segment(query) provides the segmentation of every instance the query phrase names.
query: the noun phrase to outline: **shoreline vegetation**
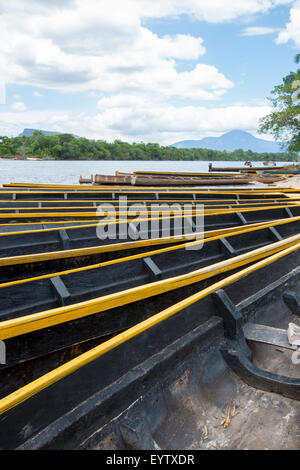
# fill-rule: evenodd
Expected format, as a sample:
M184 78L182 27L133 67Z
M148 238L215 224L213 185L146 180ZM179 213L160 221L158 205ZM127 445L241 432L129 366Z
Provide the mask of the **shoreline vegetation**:
M238 149L233 152L220 151L202 148L179 148L168 146L161 146L156 143L129 143L119 140L115 140L112 144L102 140L90 140L86 138L76 137L71 134L45 135L41 132L37 131L28 137L22 136L14 137L0 136L0 158L5 159L28 160L105 160L109 161L118 160L133 160L176 161L256 161L298 161L298 154L289 152L275 153L255 153L250 150L246 151Z

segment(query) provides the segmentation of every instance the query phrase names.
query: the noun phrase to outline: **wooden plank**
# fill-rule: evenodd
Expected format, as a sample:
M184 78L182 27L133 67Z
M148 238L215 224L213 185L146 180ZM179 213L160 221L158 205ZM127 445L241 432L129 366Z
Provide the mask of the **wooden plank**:
M263 260L232 275L187 298L172 306L154 315L131 328L83 354L48 373L21 388L4 398L0 400L0 415L11 409L55 383L84 366L102 356L127 341L139 335L145 331L162 322L184 309L214 292L219 289L221 289L230 284L253 272L266 266L300 248L300 242L295 246L284 250Z
M79 303L13 319L0 322L0 340L4 340L10 338L77 319L117 307L125 305L163 293L178 289L185 286L193 284L205 279L233 270L275 254L274 260L279 258L281 252L290 253L300 248L300 233L283 241L277 242L263 247L195 271L191 272L172 278L147 284L111 294L95 299L84 301Z
M283 329L280 329L250 322L247 322L243 327L243 329L246 339L250 341L267 344L279 347L290 350L297 350L297 346L292 346L288 340L287 331Z

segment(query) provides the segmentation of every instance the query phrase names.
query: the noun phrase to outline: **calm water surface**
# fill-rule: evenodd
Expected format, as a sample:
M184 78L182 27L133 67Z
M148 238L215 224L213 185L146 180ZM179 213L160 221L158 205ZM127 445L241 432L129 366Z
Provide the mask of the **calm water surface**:
M88 177L93 173L110 174L114 174L116 170L127 172L131 172L135 170L168 171L203 172L208 172L208 162L194 161L95 161L32 161L0 160L0 184L12 182L20 182L64 184L78 184L79 176ZM212 163L216 166L224 167L237 166L244 166L244 162L220 161ZM253 164L262 165L260 161Z

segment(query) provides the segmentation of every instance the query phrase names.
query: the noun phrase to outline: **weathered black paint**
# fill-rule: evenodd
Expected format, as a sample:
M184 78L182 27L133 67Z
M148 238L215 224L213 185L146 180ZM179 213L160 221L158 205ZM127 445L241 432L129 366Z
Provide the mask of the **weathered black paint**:
M150 389L167 380L169 376L189 354L196 362L203 348L219 348L223 339L222 320L216 318L220 313L212 296L208 296L172 317L120 346L39 393L1 416L0 421L0 447L5 448L75 448L87 446L93 441L95 433L123 413ZM282 308L282 296L286 289L294 290L300 280L299 255L295 252L228 286L224 290L238 310L241 323L260 316L271 303L273 310ZM153 304L148 302L153 314L164 307L157 302ZM216 374L217 369L203 369L203 374ZM139 310L141 303L137 302L132 310Z

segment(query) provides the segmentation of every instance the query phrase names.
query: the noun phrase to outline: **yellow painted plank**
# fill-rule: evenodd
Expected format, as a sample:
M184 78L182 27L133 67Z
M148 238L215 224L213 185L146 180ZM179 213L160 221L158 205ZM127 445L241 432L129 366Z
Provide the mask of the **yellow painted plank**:
M125 242L84 248L37 253L33 254L0 258L0 266L5 266L17 264L22 264L30 262L38 262L46 260L74 257L106 252L126 250L130 248L138 248L160 244L176 243L182 239L183 241L188 238L197 237L201 234L196 232L186 237L169 237ZM264 227L276 225L282 223L289 223L298 220L298 216L294 218L281 219L267 223L263 222L215 230L203 232L203 237L207 238L219 235L226 236L230 233L235 233L245 230L245 227ZM48 229L52 231L57 229ZM92 225L92 227L96 227L96 225Z
M258 227L264 229L270 227L292 223L300 220L300 216L296 217L276 220L266 223L267 222L262 222L223 229L204 232L196 232L189 235L180 237L180 236L151 239L125 242L120 243L75 249L54 251L0 258L0 267L19 264L32 263L50 260L83 256L108 252L113 252L162 244L162 245L174 243L191 241L191 238L198 238L201 236L211 239L212 237L219 238L226 236L236 235L238 232L243 233L252 231Z
M154 326L162 322L184 309L214 292L219 289L223 288L249 274L260 269L293 252L300 249L300 243L297 244L281 251L258 262L228 277L160 312L141 322L122 333L86 352L28 384L0 400L0 415L4 413L27 400L41 391L95 360L129 340L148 330Z
M39 195L73 194L77 193L84 194L92 194L93 192L97 192L103 194L114 192L115 194L122 195L126 192L132 194L138 193L145 194L167 194L202 194L206 195L217 194L221 195L228 194L241 194L254 195L252 194L261 195L270 194L278 196L284 192L283 190L273 189L267 192L261 189L254 192L252 190L228 189L224 191L213 190L207 191L196 189L187 189L181 187L177 188L173 187L148 187L145 189L134 188L131 186L129 190L123 187L111 187L103 189L88 190L74 191L34 191L31 192L27 190L25 191L12 189L8 190L0 191L0 194L8 194L12 195L14 194L19 195L25 194L27 195L31 193L36 196ZM288 192L292 192L290 189Z
M275 206L248 208L240 208L237 206L236 208L232 209L216 211L216 210L204 212L206 216L220 214L240 213L258 211L268 210L275 209L282 209L288 207L296 207L292 204L288 203L289 204L279 206ZM0 225L10 226L31 225L54 224L67 224L74 223L74 227L68 227L68 229L75 228L92 226L94 225L88 225L78 226L79 220L70 220L66 221L28 222L16 223L12 223L0 224ZM53 229L31 230L26 231L10 232L0 233L0 236L9 236L19 234L27 234L55 230L59 229L57 227ZM96 220L80 220L80 222L86 224L96 222L97 218ZM169 218L167 217L160 217L158 218L152 218L152 220L160 220L163 218ZM132 219L125 220L122 219L121 224ZM140 221L150 220L149 218L140 219ZM119 220L110 222L119 224ZM171 218L176 218L176 216L171 216ZM101 221L93 226L97 226ZM104 222L105 226L108 222Z
M54 212L58 210L64 210L66 211L72 209L72 211L78 209L82 210L85 209L89 209L96 210L99 205L103 209L107 208L108 212L110 210L112 205L117 208L119 203L112 204L111 202L107 203L99 202L98 200L98 206L90 205L85 206L81 206L41 207L43 208L35 207L0 207L0 212L10 210L11 212L4 213L8 216L12 213L14 215L18 211L50 211ZM185 204L187 205L193 202L197 202L198 205L203 204L205 207L205 209L213 209L217 207L223 209L233 205L237 208L242 208L250 205L254 207L258 206L259 207L270 206L275 205L274 201L260 200L252 202L253 200L250 200L251 202L241 202L235 205L233 201L225 203L223 201L217 204L213 204L209 203L210 201L201 202L199 201L190 201L184 200L175 202L171 200L161 200L160 203L162 206L168 204ZM285 203L289 204L296 205L300 200L300 199L295 197L291 197L292 200ZM153 202L142 206L150 210L153 205L159 204L159 201ZM135 201L131 203L128 200L128 208L130 209L131 205L135 205L137 202ZM161 207L161 211L168 211L171 209L168 207ZM28 216L28 212L23 213ZM38 214L42 212L37 212Z
M229 173L223 172L224 173L218 172L215 173L211 172L183 172L157 171L148 171L136 170L138 171L133 171L132 174L137 175L176 175L180 176L183 175L192 176L196 175L212 177L217 176L215 177L228 176L228 177L235 176L239 176L239 172L234 172Z
M140 286L98 298L38 313L0 322L0 340L3 340L63 323L128 304L157 295L174 290L229 271L274 254L284 249L294 245L300 240L300 234L299 234L281 241L257 249L218 263L178 276Z
M60 213L62 212L42 213L16 213L0 214L0 220L10 217L15 219L34 218L40 218L44 217L51 218L63 218L74 217L78 218L91 217L117 216L130 216L131 209L134 214L134 208L129 208L128 211L102 211L102 215L98 215L97 210L90 212L68 212ZM242 213L278 209L283 209L287 207L295 207L295 204L288 202L287 204L281 205L262 206L246 208L238 206L231 209L203 209L203 213L206 215L219 215L237 213L237 212ZM198 212L202 212L198 209L194 209L184 211L184 214L192 214ZM149 215L149 211L138 210L136 212L140 215ZM178 212L183 213L182 209L171 208L171 213L175 213ZM151 214L160 214L161 210L151 210ZM140 220L147 220L146 218ZM135 215L131 216L135 218Z
M147 202L150 205L168 203L172 204L181 203L190 203L195 202L198 204L207 204L212 202L221 203L236 204L238 199L227 199L223 198L219 199L189 199L183 198L165 199L148 199L144 198L142 199L127 199L128 205ZM36 204L41 203L46 203L65 204L66 202L77 203L89 203L106 204L119 205L119 199L113 199L59 199L55 200L51 199L46 200L24 199L17 200L7 199L1 199L1 192L0 195L0 203L5 204L22 203L32 203ZM284 197L274 197L274 199L250 198L249 199L245 198L239 200L240 203L261 203L262 205L269 202L274 204L274 200L278 200L282 202L291 203L291 199L300 200L300 196L291 196L288 194ZM39 209L37 206L32 209ZM19 209L17 207L13 209Z
M108 190L112 187L115 188L122 189L126 188L135 189L135 187L128 185L102 185L80 184L61 184L31 183L14 182L2 184L3 188L16 188L20 187L37 189L39 188L76 189L81 191L86 189L91 190L97 191L99 188ZM274 188L266 187L254 187L250 189L246 187L237 188L233 186L225 189L228 190L253 192L260 191L266 192L275 190ZM276 190L288 191L293 190L297 191L299 188L276 187ZM223 175L230 176L235 176L240 174L238 173L233 173L229 174L227 173ZM211 176L215 173L198 173L201 175ZM172 172L157 172L160 174L162 173L167 174L175 174ZM219 177L223 174L218 172L214 175ZM147 189L147 186L140 186L143 188ZM175 188L182 189L182 186L180 186ZM133 174L137 174L141 172L133 172ZM197 189L197 186L194 188L199 190L200 184ZM170 189L169 185L166 189ZM191 173L185 173L188 175ZM148 172L142 172L145 173L150 173Z
M7 226L15 226L44 225L46 222L48 226L50 224L55 224L59 223L60 225L73 223L74 225L66 228L69 229L74 229L88 227L96 227L100 222L94 224L91 222L96 222L96 220L80 220L80 222L86 225L77 225L79 222L79 220L68 220L70 221L56 221L38 222L34 222L12 223L0 224L0 228L2 225ZM60 227L56 227L52 229L51 228L19 231L13 232L6 232L0 233L0 237L11 236L18 234L30 234L49 231L58 230ZM256 210L260 210L276 209L288 207L295 207L292 205L283 205L285 206L267 207L259 209L252 209L252 211ZM243 208L239 210L237 208L232 211L232 213L240 212L242 213L248 211L247 209ZM152 220L160 220L164 217L158 218L152 218ZM207 216L212 215L216 215L213 213L211 214L204 214ZM118 220L111 222L119 224ZM145 218L146 219L140 219L140 221L150 220ZM127 221L122 219L122 224ZM103 224L106 225L107 221ZM174 216L170 218L175 218ZM126 220L128 221L131 219Z
M77 185L42 184L18 183L7 183L2 185L6 190L22 190L22 188L31 189L38 189L45 190L49 189L66 190L76 190L80 192L85 191L107 191L114 190L125 191L123 190L138 191L143 190L155 192L157 189L166 191L173 190L179 190L181 191L185 189L189 191L193 189L204 192L208 192L207 186L204 187L200 185L192 186L155 186L151 187L147 186L134 186L126 184L119 185L115 184L91 185L87 184ZM299 188L276 187L250 187L242 187L230 186L224 190L226 191L243 193L246 192L261 192L266 193L274 191L280 191L284 192L299 191ZM212 184L214 192L222 193L223 191ZM221 177L220 172L216 176ZM207 174L205 175L211 176L212 174ZM230 176L227 173L226 176Z
M76 224L82 223L87 224L91 224L93 223L96 227L98 223L98 219L80 220L76 219L78 220L67 220L63 221L59 220L53 221L40 221L15 223L4 223L0 224L0 227L16 226L20 227L21 226L44 225L50 225L59 224L59 226L54 228L55 229L41 229L30 231L31 230L26 231L8 232L0 233L0 236L4 236L9 235L23 233L33 233L36 231L45 232L43 231L54 230L59 230L61 225L62 226L66 224L74 224L74 226L66 227L69 228L75 228Z
M190 248L216 240L224 237L224 233L219 233L219 234L194 241L188 241L169 247L157 249L150 251L115 259L78 268L61 271L23 279L2 283L0 285L0 291L1 293L1 288L24 284L26 283L44 279L52 278L54 276L62 276L74 273L82 272L107 266L117 264L148 257L163 253L167 253L186 248ZM231 231L226 233L226 239L239 234L254 232L270 227L284 224L288 224L300 220L300 216L292 219L284 219L284 221L272 222L254 227L244 226L240 226L239 231ZM45 254L42 253L38 255L29 255L7 258L0 258L0 266L10 266L18 264L23 264L30 261L33 262L39 262L45 260ZM108 246L103 246L91 248L79 249L78 251L85 255L98 253L106 251L110 251ZM59 252L59 256L53 257L51 252L46 254L49 259L58 259L65 258L64 252ZM75 250L69 250L69 257L75 256ZM204 232L196 234L198 237L202 236L206 233ZM122 249L126 243L122 243L120 247L116 247ZM150 240L152 245L154 240ZM130 242L127 243L132 247ZM144 242L143 246L147 246Z

